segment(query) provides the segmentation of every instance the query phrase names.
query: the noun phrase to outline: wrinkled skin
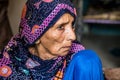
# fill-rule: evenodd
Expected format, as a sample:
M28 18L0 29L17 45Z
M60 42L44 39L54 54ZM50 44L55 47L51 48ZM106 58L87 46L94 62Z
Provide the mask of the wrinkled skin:
M76 38L73 25L74 19L70 14L67 13L63 15L50 29L35 43L37 43L36 47L37 53L37 57L38 55L41 59L45 60L55 58L59 56L63 56L67 55L69 51L72 44L72 43Z

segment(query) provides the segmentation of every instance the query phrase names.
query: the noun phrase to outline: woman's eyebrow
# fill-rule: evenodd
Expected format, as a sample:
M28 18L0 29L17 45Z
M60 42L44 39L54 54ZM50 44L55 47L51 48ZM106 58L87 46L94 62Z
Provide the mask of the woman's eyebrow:
M54 25L56 26L61 25L65 25L69 23L70 21L73 25L75 22L75 20L73 18L72 20L59 22Z
M65 25L69 23L70 22L65 22L60 25Z
M65 25L69 23L70 22L64 22L60 23L55 24L57 25Z

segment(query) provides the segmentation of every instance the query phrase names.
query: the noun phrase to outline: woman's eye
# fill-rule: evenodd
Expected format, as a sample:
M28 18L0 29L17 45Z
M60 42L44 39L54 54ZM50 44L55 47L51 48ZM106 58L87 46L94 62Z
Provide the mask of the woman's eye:
M60 30L64 30L64 27L63 26L59 26L58 29Z

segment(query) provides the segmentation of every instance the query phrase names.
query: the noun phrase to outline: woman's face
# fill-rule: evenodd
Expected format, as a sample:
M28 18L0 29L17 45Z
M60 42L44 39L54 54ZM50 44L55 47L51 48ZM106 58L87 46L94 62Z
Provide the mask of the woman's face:
M55 25L51 27L40 39L40 43L38 44L37 45L37 50L40 57L44 59L50 58L54 58L60 56L65 56L69 51L72 44L72 40L73 42L76 38L73 25L74 25L74 19L71 15L66 13L67 14L65 14L54 24Z

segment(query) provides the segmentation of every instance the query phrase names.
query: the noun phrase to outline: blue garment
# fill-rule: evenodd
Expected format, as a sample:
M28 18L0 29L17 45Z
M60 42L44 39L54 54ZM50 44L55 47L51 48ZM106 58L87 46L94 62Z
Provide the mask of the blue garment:
M64 78L63 80L104 80L103 75L102 68L102 64L99 58L96 54L96 53L90 50L84 50L80 51L74 55L65 73Z

